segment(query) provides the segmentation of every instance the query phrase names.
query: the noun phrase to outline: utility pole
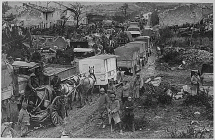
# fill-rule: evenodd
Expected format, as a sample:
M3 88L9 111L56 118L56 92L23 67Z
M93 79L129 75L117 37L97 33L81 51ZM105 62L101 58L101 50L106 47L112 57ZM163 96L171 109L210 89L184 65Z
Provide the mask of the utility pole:
M192 12L191 19L192 17L194 21L191 34L190 47L192 44L193 32L195 23L196 13L194 12Z

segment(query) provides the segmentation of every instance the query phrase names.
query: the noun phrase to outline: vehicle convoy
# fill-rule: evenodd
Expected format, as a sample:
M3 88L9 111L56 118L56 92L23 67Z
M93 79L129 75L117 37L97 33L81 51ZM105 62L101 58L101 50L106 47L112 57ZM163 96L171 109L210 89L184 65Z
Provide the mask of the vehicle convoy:
M139 47L140 49L140 61L141 67L145 65L148 61L147 49L146 42L140 41L133 41L135 42L131 42L124 45L127 46Z
M117 67L118 67L120 71L126 71L134 74L135 73L140 70L141 70L140 59L140 49L139 47L135 47L128 45L130 46L125 46L119 47L115 49L115 55L120 56L117 59Z

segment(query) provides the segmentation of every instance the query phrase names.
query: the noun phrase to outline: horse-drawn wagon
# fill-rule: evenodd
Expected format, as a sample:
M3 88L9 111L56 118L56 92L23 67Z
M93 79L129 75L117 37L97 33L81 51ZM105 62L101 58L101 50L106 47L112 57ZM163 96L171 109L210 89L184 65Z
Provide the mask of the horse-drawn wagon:
M88 74L92 69L92 73L94 73L96 79L95 84L97 86L101 86L105 88L107 88L107 87L109 80L114 79L112 80L117 81L117 74L116 57L118 56L114 55L110 55L104 54L103 55L99 55L83 59L79 61L79 70L81 74Z
M47 120L51 120L52 123L56 126L61 125L65 116L66 108L65 110L66 99L72 91L69 93L62 92L58 95L51 86L50 83L51 80L54 75L58 75L63 80L76 73L76 71L75 67L61 67L63 66L55 67L51 66L47 67L44 68L43 75L45 85L41 85L38 87L36 87L34 92L29 95L25 95L25 91L29 77L30 79L30 75L33 71L36 74L40 68L40 66L38 63L32 62L15 61L12 65L14 70L15 69L16 69L18 80L18 90L21 98L21 102L25 102L28 103L31 108L27 111L29 111L31 115L31 121L33 122L42 123ZM74 87L71 88L75 89Z

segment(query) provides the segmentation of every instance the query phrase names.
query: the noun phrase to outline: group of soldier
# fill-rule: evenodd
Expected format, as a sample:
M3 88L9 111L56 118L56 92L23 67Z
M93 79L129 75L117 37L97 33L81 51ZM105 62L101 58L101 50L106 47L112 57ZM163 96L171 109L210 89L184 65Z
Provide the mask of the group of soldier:
M105 120L108 116L109 123L111 126L111 131L113 131L114 126L117 124L120 130L120 134L122 134L122 130L123 128L129 130L135 131L134 122L134 100L138 99L140 95L139 96L140 84L140 75L137 75L134 85L132 85L131 84L128 79L125 79L123 83L122 91L120 92L117 91L113 81L110 81L110 83L107 90L107 94L104 88L100 88L100 97L99 101L98 108L102 122L102 128L106 128L105 121ZM132 90L132 86L134 87L135 90Z

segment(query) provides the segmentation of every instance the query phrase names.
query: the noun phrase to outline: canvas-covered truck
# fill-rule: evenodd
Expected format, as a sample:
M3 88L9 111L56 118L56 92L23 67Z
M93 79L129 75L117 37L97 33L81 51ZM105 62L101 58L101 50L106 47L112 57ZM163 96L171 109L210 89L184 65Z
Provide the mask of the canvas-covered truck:
M151 48L152 50L152 44L150 42L150 37L148 36L140 36L136 38L135 37L135 41L141 41L146 42L147 49L147 53L149 57L150 56L152 51Z
M138 47L128 46L121 46L123 47L119 47L115 49L115 55L120 56L117 59L117 67L118 67L120 71L126 71L134 74L135 73L141 69L140 62L140 49Z
M101 87L99 86L106 87L108 84L109 80L112 80L117 81L117 73L116 60L117 56L116 55L112 55L102 54L103 55L98 55L79 60L79 72L82 74L88 74L89 72L89 67L94 67L94 72L96 79L95 85Z
M128 43L124 46L128 46L139 47L140 49L140 62L141 66L144 66L148 61L147 49L146 42L140 41L135 41L133 42Z
M151 37L153 33L153 28L147 27L148 26L144 27L144 29L142 31L142 36L147 36Z

